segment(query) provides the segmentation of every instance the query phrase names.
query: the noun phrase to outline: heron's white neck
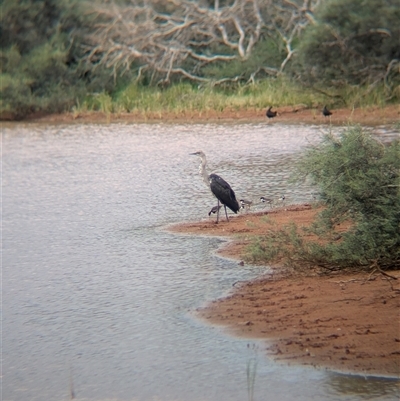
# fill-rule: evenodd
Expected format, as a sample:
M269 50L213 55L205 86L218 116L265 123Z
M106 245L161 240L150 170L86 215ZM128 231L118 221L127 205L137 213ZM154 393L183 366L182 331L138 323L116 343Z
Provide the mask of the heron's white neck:
M209 176L207 170L207 163L205 155L201 155L201 162L199 167L199 171L205 184L208 186L210 185L209 180Z

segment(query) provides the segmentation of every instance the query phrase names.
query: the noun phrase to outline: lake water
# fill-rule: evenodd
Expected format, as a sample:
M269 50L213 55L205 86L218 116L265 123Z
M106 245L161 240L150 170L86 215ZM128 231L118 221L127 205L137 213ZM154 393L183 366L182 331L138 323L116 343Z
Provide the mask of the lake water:
M234 261L217 257L214 252L221 244L220 239L174 235L164 230L168 224L191 220L208 219L208 210L217 203L198 175L199 159L188 154L201 149L208 155L209 168L227 179L239 197L258 200L261 195L277 199L283 193L288 203L312 201L312 189L306 186L289 186L288 180L293 164L305 146L319 142L327 127L266 124L178 125L139 124L83 125L4 125L2 131L2 228L3 232L2 281L3 401L68 400L72 390L78 400L242 401L249 400L393 400L398 398L398 384L393 380L345 375L296 366L292 367L276 364L265 356L263 343L229 336L220 329L197 321L191 311L230 290L235 281L250 279L266 271L267 267L240 266ZM380 135L387 138L397 133L380 127Z

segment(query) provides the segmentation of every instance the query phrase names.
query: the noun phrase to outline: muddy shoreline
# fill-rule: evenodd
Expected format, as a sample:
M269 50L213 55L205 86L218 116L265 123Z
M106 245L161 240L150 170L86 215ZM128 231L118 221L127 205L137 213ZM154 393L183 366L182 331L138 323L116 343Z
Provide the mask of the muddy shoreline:
M190 110L177 112L171 111L148 112L136 111L120 113L87 112L81 111L47 115L41 114L33 114L22 122L49 123L53 124L62 123L162 123L261 123L274 124L279 123L296 124L337 125L360 124L368 126L386 125L397 124L400 120L400 105L389 105L384 107L350 108L332 109L332 116L324 117L321 112L322 108L308 108L303 105L294 106L274 107L278 112L278 116L268 120L265 115L265 109L232 110L228 109L221 111L212 110L196 111ZM3 121L7 120L4 115Z
M230 294L194 311L196 316L208 323L221 326L234 335L265 340L267 355L280 363L309 365L318 368L368 375L400 378L400 328L398 311L400 306L400 271L390 273L399 280L390 279L378 273L338 274L304 276L289 274L279 266L275 266L272 273L247 283L235 284ZM313 220L317 210L309 205L296 205L274 210L242 214L231 218L230 222L223 221L216 225L213 220L178 224L168 228L173 232L197 235L224 236L231 239L219 251L221 255L237 259L239 264L243 263L243 256L250 237L272 228L277 229L291 222L307 227Z

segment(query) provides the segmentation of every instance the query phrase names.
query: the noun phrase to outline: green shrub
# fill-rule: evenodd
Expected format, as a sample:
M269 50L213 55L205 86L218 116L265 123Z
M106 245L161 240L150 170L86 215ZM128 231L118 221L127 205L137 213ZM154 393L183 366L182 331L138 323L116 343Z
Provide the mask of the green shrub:
M340 88L346 85L370 85L374 86L378 83L384 84L388 96L394 96L400 84L399 64L400 56L400 0L330 0L321 3L315 14L315 23L307 27L297 50L297 63L295 67L302 79L310 83Z
M338 137L331 134L325 136L321 145L309 149L299 163L297 179L311 178L313 184L319 187L320 195L325 207L310 231L324 239L325 244L311 243L304 243L296 229L290 228L285 230L274 238L264 239L252 245L251 254L259 258L263 251L268 261L274 258L273 247L289 249L285 254L286 258L294 264L320 266L332 269L352 268L357 269L368 269L372 267L384 270L400 268L400 141L396 140L386 146L359 127L353 127L346 130ZM339 236L334 230L345 221L350 224L350 229Z
M345 220L352 221L352 228L342 235L341 240L325 246L316 246L314 253L332 265L337 267L354 266L368 267L374 264L384 269L400 267L400 142L396 140L386 147L378 140L358 127L353 127L342 133L339 138L328 134L320 147L309 150L298 168L304 175L309 176L320 189L321 197L327 208L320 214L319 227L325 227L327 234L338 224Z
M111 87L110 83L113 79L109 72L104 68L96 68L92 66L81 65L79 61L83 51L82 40L84 31L90 28L91 24L90 17L84 11L89 3L85 1L71 0L6 0L1 4L0 21L1 27L0 44L1 48L0 57L0 76L2 83L0 90L0 114L8 113L17 118L22 118L34 112L58 112L69 109L87 90L100 92Z
M274 68L278 71L282 62L286 58L283 49L279 47L279 39L275 39L268 38L258 42L248 59L237 59L226 61L222 61L206 65L201 70L201 75L216 81L220 79L240 77L239 83L248 81L252 74L261 67L265 66L269 66L270 69ZM260 72L259 77L263 77L262 73Z

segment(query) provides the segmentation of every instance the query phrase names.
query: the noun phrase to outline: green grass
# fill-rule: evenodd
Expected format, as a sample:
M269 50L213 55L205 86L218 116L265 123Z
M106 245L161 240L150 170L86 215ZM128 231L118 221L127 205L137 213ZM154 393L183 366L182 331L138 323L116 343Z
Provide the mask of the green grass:
M74 111L101 111L105 113L131 112L152 113L170 112L174 113L191 112L203 113L212 110L222 112L226 110L234 111L245 110L261 110L270 105L276 107L301 105L308 108L318 108L327 103L330 107L358 107L383 106L387 104L384 88L379 86L374 88L344 87L340 92L328 89L322 91L305 88L294 82L284 78L277 78L258 82L254 84L244 84L232 86L213 86L209 85L196 87L188 83L175 84L165 89L142 86L136 83L132 83L111 95L104 92L99 94L90 95L74 107Z

